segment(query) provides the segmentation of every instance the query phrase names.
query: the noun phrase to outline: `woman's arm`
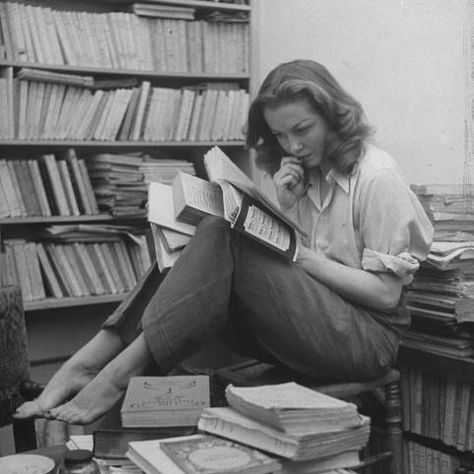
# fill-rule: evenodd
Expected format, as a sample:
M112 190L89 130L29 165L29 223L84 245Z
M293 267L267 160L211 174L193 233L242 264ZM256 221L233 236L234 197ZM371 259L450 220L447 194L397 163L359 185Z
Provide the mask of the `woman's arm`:
M394 308L398 303L403 285L409 283L409 278L404 279L391 273L373 273L360 269L352 268L324 257L303 246L300 245L296 262L310 275L349 301L367 306L376 310L385 311Z

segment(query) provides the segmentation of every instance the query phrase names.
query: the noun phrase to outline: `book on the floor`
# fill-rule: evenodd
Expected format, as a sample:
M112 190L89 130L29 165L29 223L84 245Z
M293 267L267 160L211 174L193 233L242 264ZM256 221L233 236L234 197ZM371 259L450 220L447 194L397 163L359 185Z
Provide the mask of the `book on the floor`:
M157 428L136 428L100 429L93 432L93 453L95 458L107 460L127 460L126 454L129 442L138 441L146 441L146 440L167 438L171 437L191 435L195 433L195 427L161 427Z
M127 455L134 463L148 474L221 474L230 473L253 474L261 474L275 472L279 472L280 466L278 461L252 448L215 437L204 435L194 435L188 436L129 443Z
M370 430L370 419L360 414L361 422L358 427L313 434L292 434L281 431L243 415L231 408L226 407L222 408L205 408L198 423L198 429L215 435L224 437L288 459L301 460L316 459L335 455L348 451L360 450L367 443Z
M163 440L160 444L161 450L179 467L187 474L212 473L221 473L232 472L246 474L260 474L273 472L279 470L279 463L274 459L256 450L232 441L210 435L201 435L189 440L178 439L172 440Z
M225 394L228 403L232 408L246 416L288 433L303 434L308 433L312 434L357 427L363 422L358 413L355 405L307 388L294 382L289 383L251 387L236 387L231 384L226 387Z
M240 231L264 245L293 260L296 258L297 248L296 232L305 234L299 225L290 219L267 197L260 190L218 147L214 147L204 155L204 163L210 181L191 176L178 175L173 182L173 191L176 220L189 224L195 224L206 215L218 215L224 217L236 230Z
M195 426L203 409L210 406L209 376L203 375L181 375L160 377L156 376L134 377L130 380L121 410L122 426L127 428L138 427L160 427L183 426Z

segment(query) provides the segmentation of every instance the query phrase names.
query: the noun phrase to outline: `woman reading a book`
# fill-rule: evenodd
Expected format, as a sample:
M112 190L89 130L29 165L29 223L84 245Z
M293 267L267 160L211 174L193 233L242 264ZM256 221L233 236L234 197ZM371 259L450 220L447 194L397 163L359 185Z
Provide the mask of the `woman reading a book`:
M299 60L278 66L268 75L250 109L248 124L248 145L257 150L259 166L272 175L281 210L303 227L308 235L300 239L296 262L290 262L248 238L231 230L227 222L219 218L207 218L202 221L194 237L169 273L163 277L154 267L121 306L108 319L99 333L57 372L38 399L19 408L17 417L48 415L72 423L88 423L100 417L119 400L132 376L141 375L156 366L162 375L199 349L213 336L220 334L235 347L248 355L278 362L305 375L324 381L348 381L373 379L393 364L397 354L400 330L407 327L410 319L402 299L403 289L427 254L432 237L432 227L416 198L403 180L396 164L388 154L368 142L370 131L359 103L347 94L323 66L313 61Z

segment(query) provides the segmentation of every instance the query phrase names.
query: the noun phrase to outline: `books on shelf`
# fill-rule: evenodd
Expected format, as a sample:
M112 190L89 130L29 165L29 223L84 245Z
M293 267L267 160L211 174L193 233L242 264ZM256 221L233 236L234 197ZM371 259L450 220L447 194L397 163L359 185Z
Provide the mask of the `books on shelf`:
M472 451L474 446L474 401L472 385L467 381L463 383L455 379L435 376L414 368L403 367L401 373L401 388L403 415L403 429L412 433L433 439L440 440L448 446L453 446L461 451Z
M191 426L196 425L203 409L210 406L209 376L197 375L187 376L175 376L159 377L155 376L141 377L134 377L130 380L121 410L122 426L127 428L136 427L158 427Z
M117 83L116 87L91 87L81 83L88 78L76 75L77 81L72 80L73 74L64 75L46 72L25 74L23 69L17 77L13 78L13 67L0 68L4 77L0 77L0 98L6 103L5 112L0 121L0 137L4 139L38 140L121 141L181 142L186 141L227 141L243 139L242 128L246 121L249 101L249 93L232 83L208 83L198 86L188 86L180 89L156 87L149 81L143 81L137 86ZM49 79L43 80L44 75L54 76L54 81Z
M5 257L10 273L20 285L24 300L29 301L41 300L47 297L59 298L68 297L77 297L123 293L132 289L151 264L145 237L133 228L114 228L109 226L68 225L70 226L52 226L38 236L42 240L35 242L27 242L22 239L5 239ZM123 236L125 232L128 236L126 241Z
M0 195L4 196L1 217L26 217L39 216L48 217L54 215L68 216L91 215L98 214L98 209L94 194L91 190L90 178L83 164L83 160L76 157L74 151L69 149L64 159L51 154L43 155L35 159L0 159Z
M248 74L249 53L248 40L249 31L248 16L242 20L242 13L239 14L240 23L232 23L232 16L221 17L217 24L202 20L192 21L193 10L184 6L174 7L137 2L131 6L134 13L70 11L3 1L0 8L0 59L22 62L149 71L170 72Z
M228 404L235 410L258 421L284 432L298 434L328 432L345 428L352 428L359 427L362 422L355 405L315 391L293 382L289 383L251 387L236 387L231 384L226 387L225 394Z

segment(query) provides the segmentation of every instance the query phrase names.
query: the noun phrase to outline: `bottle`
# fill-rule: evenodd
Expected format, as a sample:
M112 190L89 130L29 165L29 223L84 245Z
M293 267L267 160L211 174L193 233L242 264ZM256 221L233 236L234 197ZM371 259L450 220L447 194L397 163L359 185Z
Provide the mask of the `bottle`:
M93 459L93 455L91 451L82 449L69 451L64 455L64 460L60 470L60 474L100 474L100 469L97 463Z

